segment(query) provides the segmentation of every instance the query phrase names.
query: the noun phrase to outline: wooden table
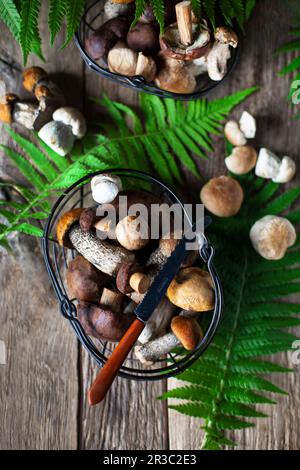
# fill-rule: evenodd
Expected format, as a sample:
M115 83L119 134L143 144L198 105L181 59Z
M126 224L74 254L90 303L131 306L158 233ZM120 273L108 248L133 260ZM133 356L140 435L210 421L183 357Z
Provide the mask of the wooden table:
M4 341L7 351L7 365L0 365L0 449L198 449L200 444L199 421L182 416L167 408L167 403L158 401L156 397L174 384L175 380L152 383L139 383L118 379L103 404L89 409L86 400L86 390L99 370L79 345L67 322L58 314L58 306L46 274L38 241L17 235L14 239L15 257L0 253L0 314L1 318L0 339ZM292 119L297 110L286 102L290 78L279 78L277 72L287 62L288 56L274 56L275 49L287 40L292 19L285 2L278 0L261 0L248 26L241 59L230 79L218 90L211 94L210 99L250 86L261 85L261 91L249 99L245 107L258 118L257 147L266 146L282 155L299 156L300 122ZM44 66L53 74L64 89L69 103L82 107L88 117L95 116L97 111L87 99L91 96L101 96L104 90L111 97L131 105L137 105L138 96L135 92L101 79L85 67L74 44L59 52L63 39L61 34L54 49L47 47L48 37L46 14L40 28L44 39L44 52L47 62ZM257 427L236 434L240 449L300 449L300 422L298 413L300 408L300 369L293 374L276 377L275 381L290 392L290 397L278 397L278 406L266 408L269 418L257 421ZM6 30L1 26L0 55L1 79L5 81L9 92L21 91L19 74L4 63L12 61L21 68L20 50ZM201 169L208 176L224 173L223 148L219 141L215 154ZM4 157L1 161L1 174L19 177ZM280 362L290 365L290 356L283 354ZM1 133L1 142L6 144L9 140L6 133ZM30 64L40 65L40 60L30 59ZM47 1L42 4L45 13Z

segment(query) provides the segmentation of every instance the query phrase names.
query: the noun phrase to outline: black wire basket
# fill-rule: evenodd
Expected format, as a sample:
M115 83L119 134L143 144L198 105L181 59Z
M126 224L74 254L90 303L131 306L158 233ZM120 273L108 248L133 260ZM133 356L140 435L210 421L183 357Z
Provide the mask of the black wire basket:
M88 36L100 27L103 22L103 13L105 0L90 0L86 2L86 7L80 23L79 28L74 38L77 46L83 59L89 68L98 74L111 80L118 84L164 98L171 98L184 101L194 100L204 96L209 92L221 84L229 75L233 69L239 57L241 47L239 42L238 48L232 49L232 54L228 64L227 72L224 78L219 81L212 81L207 74L200 75L197 80L197 87L196 91L190 94L179 94L166 91L156 87L154 83L147 83L142 76L138 76L130 77L110 72L105 61L97 62L90 57L85 48L85 42Z
M55 230L57 221L62 213L76 207L89 207L92 203L90 184L91 177L103 173L109 173L105 171L99 171L83 178L69 188L56 202L46 224L42 241L43 254L48 274L59 302L62 315L69 321L82 345L101 367L105 362L116 344L92 339L87 335L77 318L76 300L68 297L64 279L68 263L76 254L74 250L68 250L58 244L56 240ZM215 304L214 311L205 316L211 318L205 328L204 337L195 350L187 352L182 350L175 353L170 353L168 357L150 366L142 365L132 352L120 370L119 375L124 378L136 380L157 380L174 376L182 372L201 356L212 340L215 334L221 318L223 301L221 285L213 264L214 249L204 234L201 234L202 243L199 252L201 258L213 280L215 291ZM119 169L108 172L119 176L124 187L147 190L156 195L164 202L170 205L177 203L184 212L184 216L189 217L184 208L183 203L172 190L159 180L148 174L135 170ZM188 217L188 223L192 226L192 222Z

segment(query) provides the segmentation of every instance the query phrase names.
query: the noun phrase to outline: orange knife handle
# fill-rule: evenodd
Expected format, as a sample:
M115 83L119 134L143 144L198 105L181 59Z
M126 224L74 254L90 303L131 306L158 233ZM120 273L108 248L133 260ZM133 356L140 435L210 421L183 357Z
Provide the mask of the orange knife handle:
M98 374L88 393L89 405L95 405L101 401L102 401L117 375L121 367L134 345L145 326L143 322L138 319L135 319L122 338Z

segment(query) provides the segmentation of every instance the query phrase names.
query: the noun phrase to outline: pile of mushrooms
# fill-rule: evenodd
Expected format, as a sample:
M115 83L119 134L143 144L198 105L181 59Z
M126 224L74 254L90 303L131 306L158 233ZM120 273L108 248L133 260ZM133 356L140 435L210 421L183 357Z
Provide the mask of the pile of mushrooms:
M65 98L61 90L52 80L44 69L32 66L26 69L23 73L23 88L34 95L34 102L29 102L21 100L16 94L9 93L0 98L0 121L10 124L18 124L28 129L38 131L39 138L43 141L53 150L60 155L64 156L72 150L75 140L80 139L86 134L86 122L85 118L79 110L69 106L65 106Z
M66 274L66 280L69 297L78 301L77 316L86 333L96 339L114 342L119 341L135 318L134 311L136 307L143 299L157 273L175 248L180 238L173 232L162 235L160 240L150 240L150 230L141 231L137 224L137 218L132 215L123 216L121 209L122 196L127 196L128 214L132 212L130 208L137 204L144 204L148 209L153 204L160 204L164 202L152 193L138 189L122 190L122 182L118 176L111 174L101 174L91 179L92 195L95 203L92 207L72 209L66 212L59 219L56 228L57 242L62 246L76 251L76 255L69 264ZM140 336L135 351L136 357L144 364L152 364L180 345L187 350L194 350L204 336L200 325L202 312L211 312L214 307L214 287L210 274L198 266L200 262L197 251L190 251L177 274L171 283L162 302L158 305ZM107 216L97 215L99 206L107 214L108 207L115 209L116 224Z
M296 162L286 155L281 159L268 149L262 148L258 154L254 147L248 144L248 139L254 139L256 134L256 120L249 112L244 111L239 121L228 121L224 128L225 137L233 147L232 154L225 159L225 164L231 175L221 176L212 179L201 188L200 198L206 209L216 216L224 218L234 216L238 214L242 206L244 198L244 192L239 182L235 179L233 175L245 175L254 170L257 177L271 180L275 183L288 183L293 179L296 173ZM268 260L279 260L284 257L288 249L296 243L296 231L290 220L270 214L255 222L250 231L249 236L253 247L258 254Z
M193 13L191 1L181 1L165 0L165 31L161 35L159 26L155 19L151 6L147 6L144 12L137 23L131 28L135 9L133 0L107 0L104 9L104 21L100 28L95 31L87 38L85 46L87 52L93 60L99 61L100 65L108 67L111 72L127 76L142 76L148 82L153 82L158 87L169 92L186 94L193 93L197 87L197 77L207 72L211 80L218 81L222 80L227 72L229 60L231 56L231 47L236 48L238 44L238 37L232 29L224 26L217 27L213 34L204 18L200 21Z

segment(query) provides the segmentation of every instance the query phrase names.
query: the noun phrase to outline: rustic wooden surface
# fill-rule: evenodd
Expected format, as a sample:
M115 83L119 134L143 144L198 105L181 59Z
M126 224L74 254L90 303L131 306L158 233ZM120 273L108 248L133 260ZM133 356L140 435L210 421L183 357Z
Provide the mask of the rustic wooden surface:
M0 449L199 449L201 435L199 421L185 417L167 409L167 404L155 400L163 391L179 383L175 380L151 384L129 382L118 378L102 406L90 409L86 402L86 390L98 370L93 362L79 346L67 323L60 317L54 295L50 288L37 241L17 235L14 239L15 257L0 253L0 315L1 321L0 340L4 341L7 351L7 364L0 367ZM274 57L274 52L279 45L287 40L291 19L286 2L275 0L262 0L248 25L241 60L226 83L212 94L211 98L257 84L261 86L261 91L249 99L245 107L258 118L257 147L266 146L281 154L299 157L300 122L291 120L297 109L289 105L286 99L290 78L279 78L276 73L287 61L288 56ZM132 105L138 104L138 97L135 92L115 85L98 77L85 68L73 42L62 52L57 52L64 39L60 36L54 49L46 48L48 35L46 21L41 22L47 70L54 74L65 91L69 103L82 107L88 117L94 112L87 96L100 96L104 90L113 98ZM278 406L265 408L270 418L257 421L257 427L236 434L241 449L300 449L300 423L298 415L299 406L300 369L292 375L281 375L272 379L290 393L289 397L278 397ZM11 92L21 91L19 71L6 66L8 62L22 69L19 49L5 29L1 27L0 52L0 78ZM222 144L217 142L215 155L202 170L208 177L225 171ZM0 176L16 176L16 172L3 157L0 162ZM291 366L289 355L281 354L281 363ZM1 143L8 143L6 134L1 132ZM31 59L30 64L40 65L40 60ZM192 185L199 186L198 182L189 180ZM42 2L45 11L47 2Z

